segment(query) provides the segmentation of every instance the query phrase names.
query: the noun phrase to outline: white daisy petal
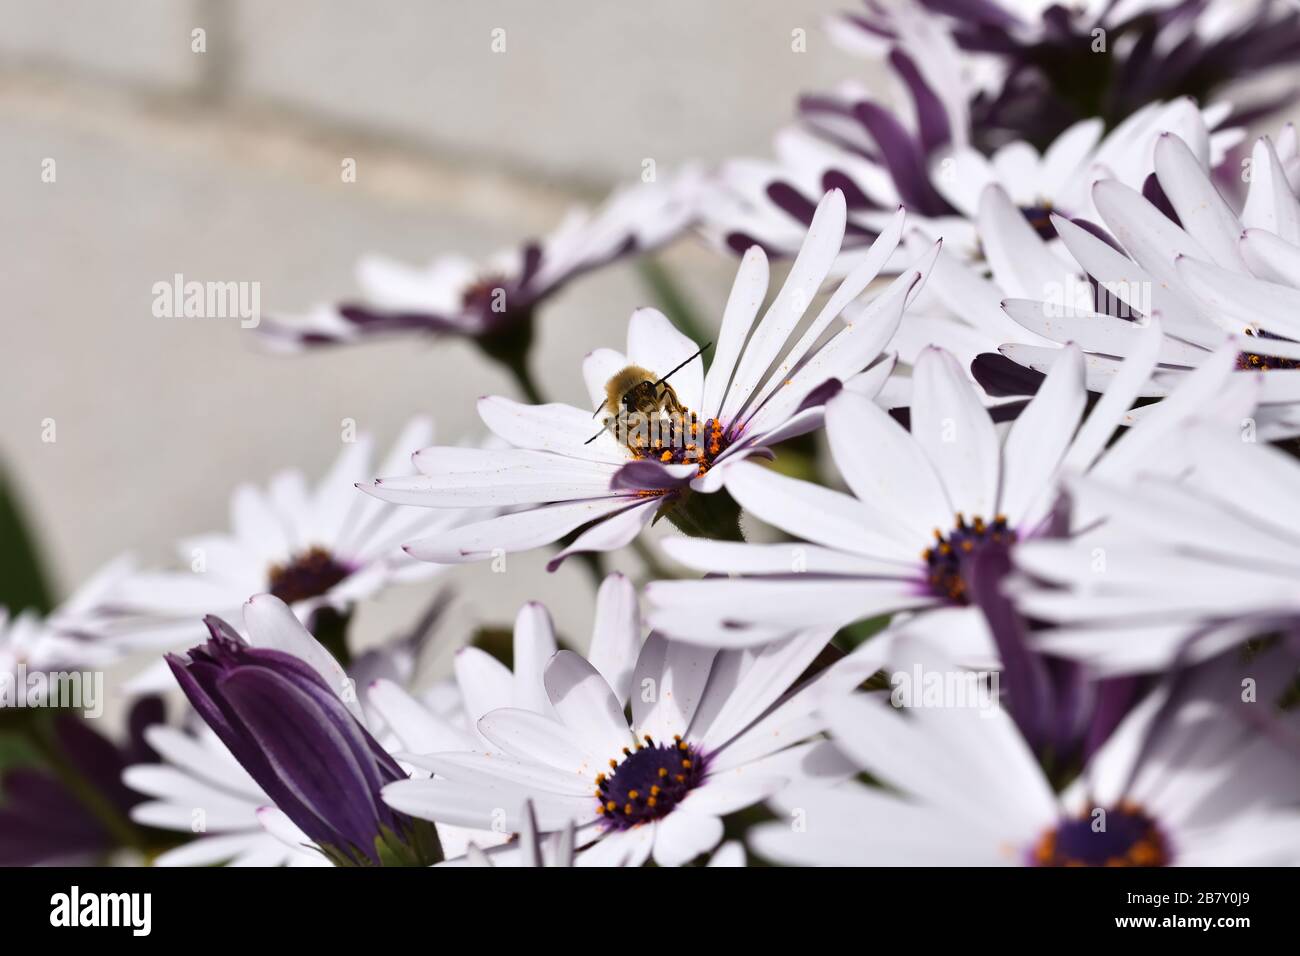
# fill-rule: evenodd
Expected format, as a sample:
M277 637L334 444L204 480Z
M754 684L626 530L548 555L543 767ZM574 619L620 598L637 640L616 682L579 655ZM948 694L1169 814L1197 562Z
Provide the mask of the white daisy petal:
M589 393L594 421L596 412L607 401L606 386L611 378L630 364L628 358L616 350L605 348L599 348L594 350L585 357L583 364L583 377Z
M952 517L952 510L940 480L918 442L889 415L872 402L847 391L831 401L826 410L826 431L833 458L841 474L859 501L871 508L874 524L905 548L915 551L928 540L932 528L948 526Z
M463 647L457 651L453 665L465 712L472 724L486 714L499 708L512 706L514 693L514 679L510 669L488 653L476 647Z
M767 291L769 276L767 257L760 246L751 246L743 256L724 310L718 340L705 382L701 413L705 420L718 417L722 409L738 359Z
M1036 520L1051 503L1051 481L1062 461L1083 413L1087 398L1082 351L1072 345L1065 348L1065 356L1051 371L1034 397L1014 422L1006 438L998 511L1006 516L1014 528L1023 522Z
M738 841L733 840L725 843L713 854L707 866L712 867L746 867L747 862L743 845Z
M435 779L398 781L385 787L383 793L384 801L396 810L423 819L483 830L504 826L515 833L522 828L521 809L525 802L531 799L541 830L558 830L572 821L581 824L596 818L595 801L590 797L577 797L523 790L517 787L492 787L461 785Z
M405 549L411 556L421 560L450 564L486 560L498 554L526 550L551 543L584 524L613 515L640 503L640 498L613 497L558 503L468 524L408 544Z
M652 308L642 308L634 312L629 322L627 352L629 361L652 372L659 378L671 374L669 382L684 406L698 412L703 396L703 358L695 355L705 343L696 343L679 331L664 314ZM677 369L682 362L688 362L684 367Z
M1062 464L1066 471L1084 471L1093 465L1136 400L1155 366L1165 338L1160 320L1152 317L1144 334L1128 352L1128 356L1080 428Z
M592 777L583 770L562 769L530 759L514 759L501 754L461 753L445 753L425 755L399 754L399 758L442 778L461 785L490 787L498 784L515 785L529 793L536 791L578 797L592 798L593 788Z
M642 628L636 590L631 581L620 573L612 573L605 578L597 594L595 618L588 658L592 665L605 679L620 701L627 701L631 690L633 669L642 637Z
M447 722L414 699L403 689L392 681L381 679L370 685L367 700L383 719L386 725L397 737L404 750L416 753L429 753L469 749L475 745L474 738Z
M738 363L733 382L723 406L723 419L734 419L761 383L761 376L770 366L829 273L843 238L846 219L846 206L843 193L832 189L820 202L802 246L781 289L762 318Z
M547 709L549 702L546 696L543 678L545 667L558 648L550 615L544 605L534 601L526 604L517 614L513 636L513 706L542 713Z
M967 377L949 354L940 349L930 349L921 355L914 372L914 397L911 431L943 482L952 511L961 513L967 517L981 516L987 519L995 513L1000 469L1000 449L994 426Z
M592 777L603 768L606 757L594 753L579 735L554 719L528 711L510 708L502 708L489 713L478 719L477 726L483 736L507 753L522 759L534 759L556 768L578 772L589 772Z
M904 550L898 542L884 536L874 525L867 510L853 497L808 482L783 476L772 470L749 462L741 462L730 471L727 483L728 489L745 511L773 526L809 541L828 547L871 556L889 558L914 556L914 545Z
M479 399L478 412L484 423L498 436L518 448L558 453L572 459L622 463L628 456L610 434L604 434L590 442L591 437L600 431L599 421L593 426L593 413L564 404L528 405L500 396L490 396Z
M712 776L701 786L690 794L680 806L692 813L722 817L762 802L780 791L789 782L785 777L764 776L753 772L740 773L733 769Z
M573 543L556 554L547 564L548 570L554 571L567 558L576 553L613 551L628 545L653 520L661 503L656 497L647 497L618 512L612 514L582 533Z
M1250 183L1241 219L1246 228L1263 230L1293 244L1300 244L1300 204L1294 195L1276 151L1266 138L1259 138L1252 149Z
M655 741L665 741L686 733L710 675L716 650L667 640L658 634L651 634L638 657L632 683L633 688L652 689L651 699L647 701L645 692L634 694L631 701L634 726L639 734L651 736Z
M1177 214L1182 228L1200 243L1216 262L1227 265L1235 271L1244 272L1245 268L1238 249L1238 239L1242 230L1242 224L1205 174L1202 165L1183 141L1173 134L1165 133L1158 138L1154 151L1155 169L1162 190Z
M916 580L896 579L750 579L654 582L645 592L653 608L649 616L650 625L683 641L707 643L718 647L747 647L768 642L772 629L790 632L808 627L837 627L882 614L932 605L937 599L925 592L918 569ZM716 631L710 631L707 641L702 635L711 621L723 625Z
M661 866L680 866L709 851L721 841L723 834L723 823L718 817L690 811L683 805L670 812L658 825L654 840L654 860Z
M1274 334L1297 340L1300 336L1300 289L1240 275L1204 259L1182 257L1177 260L1176 272L1188 288L1220 313L1222 323L1236 331L1262 328Z
M752 544L745 542L725 542L683 537L664 541L664 551L675 560L695 570L720 572L730 574L784 574L797 573L859 575L906 575L912 571L914 563L865 557L805 543Z
M615 758L631 741L631 734L623 714L622 705L598 671L587 661L571 651L559 651L546 667L545 682L548 695L560 721L578 735L592 753Z
M153 861L153 865L159 867L175 867L206 866L227 862L255 845L262 844L272 838L260 832L245 832L236 834L202 837L159 854Z
M1063 285L1068 273L1058 258L1050 252L1024 216L999 185L990 185L983 192L979 206L978 226L990 267L1002 288L1013 297L1037 299L1049 298L1052 290Z

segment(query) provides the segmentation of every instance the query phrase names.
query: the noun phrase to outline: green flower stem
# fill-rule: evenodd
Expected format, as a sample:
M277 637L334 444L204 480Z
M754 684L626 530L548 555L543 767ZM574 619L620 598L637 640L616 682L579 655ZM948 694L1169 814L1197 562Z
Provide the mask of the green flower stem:
M546 400L539 389L528 368L528 360L534 338L534 316L530 311L521 316L511 316L499 330L475 339L481 351L508 371L528 401L534 404L545 404Z
M530 403L538 405L547 403L547 399L544 397L527 367L526 361L520 361L519 363L506 365L517 385Z

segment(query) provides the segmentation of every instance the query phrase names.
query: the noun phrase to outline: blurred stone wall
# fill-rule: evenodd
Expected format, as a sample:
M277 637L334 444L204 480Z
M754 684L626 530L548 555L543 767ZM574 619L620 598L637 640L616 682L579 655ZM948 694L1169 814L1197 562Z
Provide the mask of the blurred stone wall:
M474 398L513 386L464 344L403 341L289 359L261 354L235 320L159 319L151 315L152 285L181 272L188 280L260 282L263 311L296 310L352 290L352 263L363 251L381 251L418 263L449 250L479 256L549 228L572 202L597 198L612 184L637 176L646 157L663 169L685 160L765 153L771 132L791 116L795 95L850 77L871 80L862 63L830 47L821 18L852 0L661 0L657 3L484 0L329 2L246 0L0 0L0 273L3 277L0 454L28 504L61 595L123 549L162 562L177 536L226 527L229 491L241 480L263 481L287 465L317 476L340 450L340 420L351 417L386 444L411 412L433 412L449 441L478 434ZM544 313L535 365L544 388L558 399L583 401L577 363L595 345L622 343L628 313L648 299L633 270L622 266L580 281ZM514 558L506 576L472 566L452 572L472 615L508 623L523 600L540 597L553 607L561 630L584 647L590 622L590 582L577 562L547 576L541 554ZM706 317L716 322L733 264L688 240L665 255ZM372 638L411 619L427 591L407 589L366 610L358 624ZM356 182L340 179L345 157L357 162ZM44 420L55 420L57 441L41 441ZM806 53L792 50L795 30L806 31ZM42 180L51 159L56 181Z

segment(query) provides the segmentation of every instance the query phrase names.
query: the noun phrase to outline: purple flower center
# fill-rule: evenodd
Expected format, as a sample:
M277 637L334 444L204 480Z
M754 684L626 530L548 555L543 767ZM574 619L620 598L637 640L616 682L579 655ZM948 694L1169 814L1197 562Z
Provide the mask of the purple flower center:
M1032 851L1033 865L1054 867L1067 866L1154 867L1169 865L1171 858L1168 842L1154 820L1136 805L1126 803L1111 809L1098 809L1077 818L1063 820L1041 838Z
M1054 211L1051 201L1042 200L1033 205L1021 207L1021 211L1027 221L1031 225L1041 238L1047 241L1057 237L1057 232L1051 220L1051 215Z
M1300 369L1300 360L1248 352L1240 352L1236 361L1238 369L1263 371L1272 370L1291 370ZM1250 336L1272 341L1290 341L1280 336L1274 335L1262 330L1258 331L1247 329L1246 334Z
M466 310L487 313L495 311L504 311L506 280L501 275L485 275L464 288L462 295L462 307ZM498 300L503 306L499 309L493 308Z
M672 414L659 417L628 415L627 447L636 458L656 460L666 464L696 464L699 476L705 474L730 442L723 424L714 418L700 424L694 412L687 411L680 415Z
M698 750L677 736L672 743L656 743L647 734L635 749L624 747L622 759L610 759L611 772L597 775L595 795L599 802L598 809L608 830L623 830L664 817L701 782L705 772L704 761Z
M321 596L349 576L351 570L339 562L326 550L317 545L297 555L286 565L274 565L269 572L269 592L289 604Z
M970 603L970 571L976 558L995 550L1006 551L1016 540L1016 532L1008 527L1006 516L997 515L991 524L978 515L968 524L962 514L957 513L955 527L945 535L937 528L934 532L936 543L922 552L928 568L927 583L932 593L942 599L964 606Z

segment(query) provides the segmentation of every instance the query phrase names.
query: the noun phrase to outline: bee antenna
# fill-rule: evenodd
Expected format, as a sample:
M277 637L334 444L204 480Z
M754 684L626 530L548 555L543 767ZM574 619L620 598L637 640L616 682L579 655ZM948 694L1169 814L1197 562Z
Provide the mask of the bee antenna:
M607 430L603 428L590 438L584 442L584 445L587 445L594 441L602 435L605 431Z
M602 399L601 403L597 407L593 413L592 418L596 417L604 407L608 399Z
M712 342L709 342L693 354L671 370L657 381L653 383L654 388L662 384L672 375L683 368L697 357L701 356L704 351L711 347Z

